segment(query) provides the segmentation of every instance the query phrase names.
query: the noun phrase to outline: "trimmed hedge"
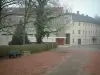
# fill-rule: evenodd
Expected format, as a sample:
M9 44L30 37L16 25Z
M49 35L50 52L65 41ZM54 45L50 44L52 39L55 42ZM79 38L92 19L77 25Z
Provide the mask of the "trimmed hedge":
M8 55L8 48L9 50L8 46L1 45L0 48L0 57L3 57Z
M45 51L49 50L53 48L57 48L57 44L55 43L50 43L46 44L47 43L43 44L37 44L23 45L16 45L4 46L0 46L0 56L7 56L8 55L8 51L11 50L17 50L21 52L26 51L30 51L32 53Z
M55 43L46 43L46 47L48 51L49 50L53 48L57 48L57 44Z

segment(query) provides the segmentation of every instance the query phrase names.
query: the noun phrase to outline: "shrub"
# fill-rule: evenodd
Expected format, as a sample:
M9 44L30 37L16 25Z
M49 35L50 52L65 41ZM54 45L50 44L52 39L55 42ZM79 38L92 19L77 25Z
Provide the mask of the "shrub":
M23 42L25 40L25 44L30 44L30 41L29 42L28 35L27 35L27 32L25 32L25 34L24 33L25 30L24 28L23 25L21 25L21 20L19 25L17 25L16 29L12 37L12 40L9 42L9 45L22 45L23 44ZM24 37L24 40L23 40L23 37ZM24 37L25 36L25 37Z
M9 50L20 50L20 52L26 51L30 51L32 53L44 51L46 48L45 49L45 44L32 44L30 45L13 45L9 46Z
M9 50L8 46L2 46L4 45L0 46L0 57L3 57L8 55L8 48Z
M0 46L0 56L7 56L8 55L8 51L11 50L16 50L21 52L26 51L30 51L32 53L46 51L52 49L52 47L53 45L53 48L57 48L57 47L56 43L50 43L46 44L47 43L43 44L37 44L23 45L14 45L4 46Z
M53 48L57 48L57 44L53 42L54 43L45 43L46 45L47 50L49 50Z

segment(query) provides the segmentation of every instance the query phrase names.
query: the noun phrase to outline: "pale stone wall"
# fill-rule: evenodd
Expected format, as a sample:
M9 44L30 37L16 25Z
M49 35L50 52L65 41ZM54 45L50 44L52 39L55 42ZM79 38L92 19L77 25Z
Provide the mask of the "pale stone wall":
M71 36L70 39L70 44L73 45L77 45L78 43L78 39L81 39L81 43L86 45L89 44L93 44L92 37L95 36L97 38L96 43L96 44L100 44L100 25L89 23L84 22L80 22L80 24L79 26L79 22L73 22L73 23L67 31L68 34L69 32ZM78 34L78 32L80 29L80 34ZM74 35L73 33L74 30ZM74 43L73 41L74 38Z

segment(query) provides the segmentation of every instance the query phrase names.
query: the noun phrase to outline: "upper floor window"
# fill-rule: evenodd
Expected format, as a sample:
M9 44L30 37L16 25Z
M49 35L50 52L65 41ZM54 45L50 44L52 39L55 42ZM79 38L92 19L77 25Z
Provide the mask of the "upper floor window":
M93 36L94 35L94 31L92 31Z
M1 34L4 35L8 35L6 34Z
M85 34L87 34L87 31L85 31Z
M14 34L9 34L4 33L4 34L1 35L5 36L12 35Z
M78 34L82 33L80 32L82 31L78 30Z
M74 27L74 23L73 21L73 25Z
M79 21L79 25L80 27L80 23Z
M83 42L84 44L84 40L83 38Z
M84 27L84 23L83 21L83 25Z
M92 36L92 32L91 30L91 34Z
M92 26L95 27L95 25Z
M95 33L95 31L93 31L93 36Z
M85 29L87 27L87 23L85 23Z
M92 23L92 28L94 26Z
M32 36L34 35L30 33L28 35Z
M12 12L14 10L11 9L6 12Z
M89 33L90 35L90 30Z
M84 31L83 29L83 33L84 35Z

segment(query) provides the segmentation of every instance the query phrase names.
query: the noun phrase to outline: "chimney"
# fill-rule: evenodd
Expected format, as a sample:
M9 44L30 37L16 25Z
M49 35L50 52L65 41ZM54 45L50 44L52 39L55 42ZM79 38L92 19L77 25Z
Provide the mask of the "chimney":
M89 16L87 15L86 15L87 17Z
M79 11L77 11L78 16L79 15Z

